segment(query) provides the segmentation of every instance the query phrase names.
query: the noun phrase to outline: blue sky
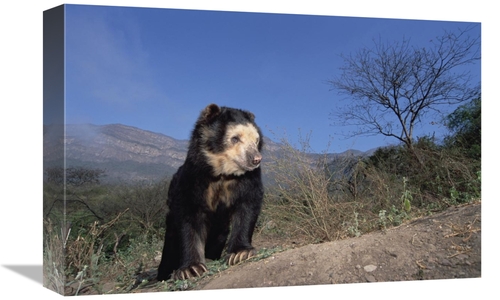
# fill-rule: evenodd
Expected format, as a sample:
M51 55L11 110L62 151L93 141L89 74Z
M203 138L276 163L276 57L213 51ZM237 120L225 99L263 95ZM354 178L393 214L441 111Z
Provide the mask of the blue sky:
M444 30L457 30L471 23L303 15L206 11L69 5L66 11L66 122L102 124L119 123L165 134L178 139L187 139L200 110L208 104L212 103L251 110L257 117L257 121L265 135L276 141L285 136L295 145L300 136L310 135L309 140L313 151L341 152L351 148L364 151L397 141L380 137L358 137L345 140L339 134L344 128L332 126L331 113L337 108L339 96L326 82L339 74L342 61L339 54L349 54L363 47L371 47L375 38L395 42L409 37L414 44L424 47ZM436 125L426 125L417 135L441 133L445 130ZM480 64L470 68L480 82ZM479 35L481 27L477 26L473 33Z

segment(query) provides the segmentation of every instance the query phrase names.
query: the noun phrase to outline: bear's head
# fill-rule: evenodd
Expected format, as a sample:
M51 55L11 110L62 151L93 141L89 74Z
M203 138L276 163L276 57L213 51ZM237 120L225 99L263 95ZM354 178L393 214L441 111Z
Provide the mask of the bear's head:
M214 104L209 104L201 113L197 123L200 132L201 146L201 150L205 157L207 162L212 168L212 172L214 176L225 175L234 175L239 176L244 174L245 172L254 170L259 167L262 159L261 151L263 143L261 131L255 123L255 116L250 112L238 109L224 107L220 107Z

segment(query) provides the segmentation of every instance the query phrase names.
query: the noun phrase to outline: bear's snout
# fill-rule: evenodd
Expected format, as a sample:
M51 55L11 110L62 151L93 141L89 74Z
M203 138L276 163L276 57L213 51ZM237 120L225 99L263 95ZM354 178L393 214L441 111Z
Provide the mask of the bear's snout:
M262 159L262 156L258 153L255 155L254 156L252 162L252 163L254 166L258 166L260 163Z
M246 162L245 164L249 167L247 168L253 169L258 167L262 159L262 156L260 152L257 148L253 148L247 149L246 154Z

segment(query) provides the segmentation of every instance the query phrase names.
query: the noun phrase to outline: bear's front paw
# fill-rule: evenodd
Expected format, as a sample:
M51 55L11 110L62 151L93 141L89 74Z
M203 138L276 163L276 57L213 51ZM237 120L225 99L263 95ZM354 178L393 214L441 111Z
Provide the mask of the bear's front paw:
M257 252L256 251L255 249L250 249L246 250L243 250L239 252L235 253L230 253L228 257L227 262L229 266L235 265L250 258L255 256Z
M199 263L199 264L192 265L186 268L179 269L174 271L171 277L175 280L183 280L201 276L203 273L208 271L206 267L203 263Z

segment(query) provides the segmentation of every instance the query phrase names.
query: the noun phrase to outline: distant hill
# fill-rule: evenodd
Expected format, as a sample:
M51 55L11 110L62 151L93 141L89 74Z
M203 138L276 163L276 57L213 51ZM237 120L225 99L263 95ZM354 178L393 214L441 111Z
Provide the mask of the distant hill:
M174 173L177 168L182 164L187 151L188 141L174 139L165 135L119 124L103 125L81 124L83 125L67 125L65 137L66 143L66 166L81 166L91 168L99 168L105 170L107 181L128 181L156 180ZM64 155L61 151L63 141L59 139L60 135L51 133L62 130L54 126L44 126L44 162L46 166L54 166L60 163Z
M65 141L66 167L75 167L98 168L104 170L106 175L103 181L108 182L123 182L156 181L167 176L171 176L184 161L188 146L188 140L178 140L162 134L120 124L101 125L85 124L71 125L66 125ZM62 125L44 125L44 168L56 166L61 166L64 156L62 134ZM264 157L279 155L280 145L265 137L265 148ZM349 150L341 154L328 154L334 156L349 154L357 156L366 154L356 150Z

